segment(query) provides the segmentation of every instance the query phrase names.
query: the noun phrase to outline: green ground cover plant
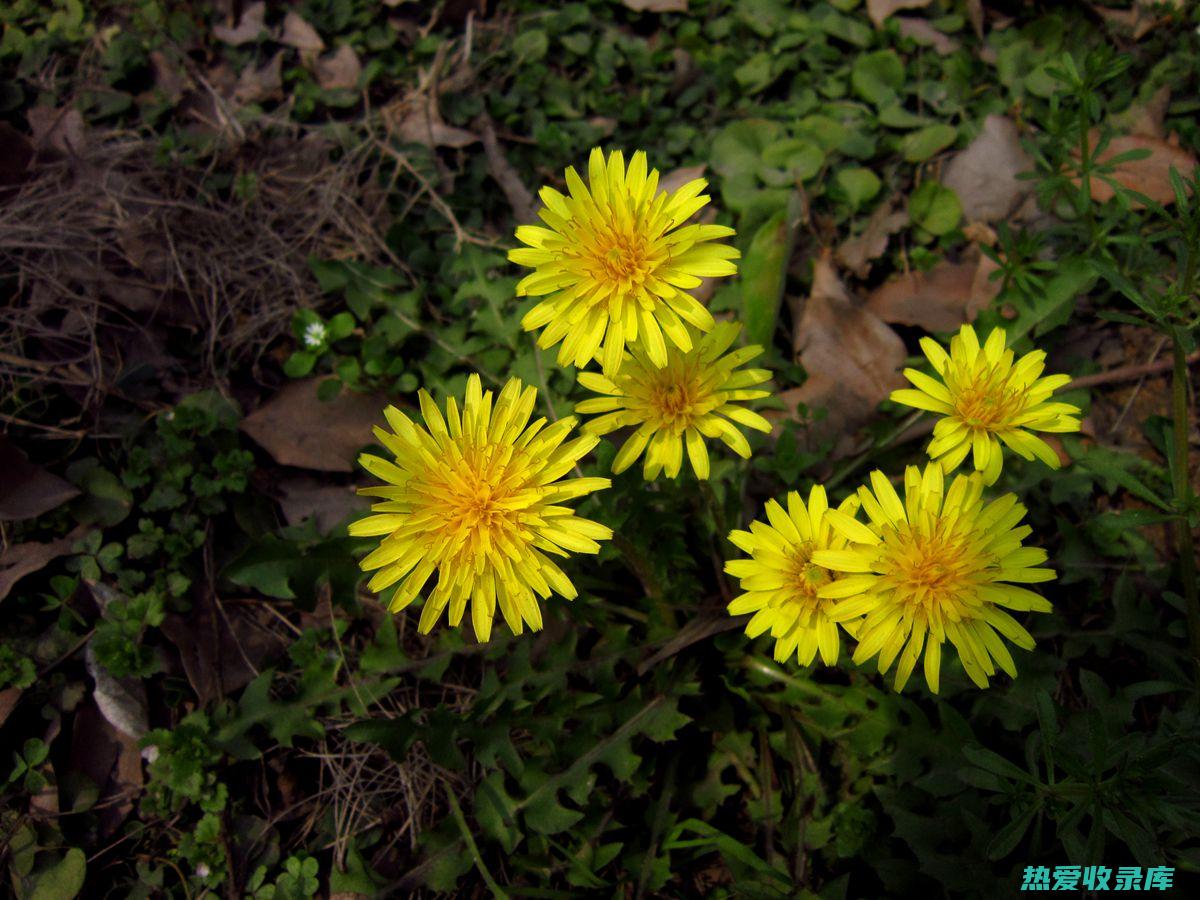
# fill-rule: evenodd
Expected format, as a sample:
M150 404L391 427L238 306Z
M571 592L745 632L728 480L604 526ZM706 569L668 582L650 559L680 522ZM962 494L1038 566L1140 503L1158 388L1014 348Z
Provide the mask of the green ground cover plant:
M1200 601L1195 568L1200 107L1200 15L1190 4L669 0L191 3L11 3L0 11L0 849L7 892L25 897L600 896L1010 896L1028 865L1171 866L1182 889L1200 868ZM394 480L409 429L520 398L550 432L577 417L572 454L549 458L575 524L546 531L559 570L523 561L527 599L406 585L387 538L408 521L387 494L357 495ZM832 528L804 571L814 611L850 582L886 529L870 511L895 485L912 521L943 492L938 458L960 454L943 475L1025 508L1010 572L1054 571L991 637L953 639L930 669L930 646L898 641L886 616L823 618L810 636L754 599L787 514ZM685 313L659 316L663 345L628 337L636 372L611 331L560 326L537 282L590 234L561 246L529 227L573 190L570 166L591 186L616 152L631 174L640 150L665 191L710 195L672 223L710 251L680 250ZM939 353L965 354L966 323L982 345L999 328L1015 362L1043 352L1055 406L1010 443L956 450ZM671 417L638 404L661 372L705 372L731 380L730 429L658 442ZM606 272L644 279L621 243ZM449 471L449 437L423 472Z

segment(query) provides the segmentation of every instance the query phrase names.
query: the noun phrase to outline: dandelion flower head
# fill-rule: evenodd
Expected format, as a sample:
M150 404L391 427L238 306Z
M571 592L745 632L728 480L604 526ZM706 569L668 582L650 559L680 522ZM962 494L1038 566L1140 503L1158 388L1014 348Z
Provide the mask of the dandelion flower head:
M589 434L566 441L576 422L572 416L549 425L544 417L530 423L537 392L513 377L496 396L482 390L478 374L469 378L461 413L455 397L448 399L444 415L424 389L418 395L424 426L415 423L393 406L384 410L390 431L376 427L375 435L395 461L364 453L360 464L388 484L359 491L379 499L370 515L349 526L352 536L382 536L381 544L361 561L362 569L375 572L367 587L377 593L398 583L389 607L396 612L411 604L435 572L438 578L423 607L418 630L427 634L448 606L450 625L458 626L469 603L474 630L479 640L488 641L497 605L510 629L518 635L526 624L535 631L543 625L537 597L548 598L552 592L573 600L577 592L571 581L551 557L599 551L598 541L612 537L611 529L579 516L565 502L611 485L608 478L580 477L561 480L599 440Z
M1002 442L1024 459L1039 459L1052 468L1060 467L1059 457L1045 441L1031 432L1071 432L1080 430L1079 408L1067 403L1050 401L1052 393L1070 382L1069 374L1043 376L1046 354L1038 349L1014 361L1014 351L1005 348L1006 334L1000 327L993 330L982 347L972 326L966 324L950 342L949 354L932 338L923 338L920 344L940 380L910 368L903 373L915 387L892 392L892 401L940 414L928 451L930 458L940 461L944 472L952 472L971 454L974 469L983 473L985 484L994 484L1002 469Z
M903 502L882 472L876 471L857 493L870 524L837 511L826 513L832 526L850 543L847 548L814 551L813 562L847 575L818 591L821 596L841 598L830 616L837 621L862 619L853 660L857 665L878 654L880 672L885 672L898 660L893 686L903 689L924 649L924 674L931 691L938 692L943 643L952 643L969 678L983 689L998 667L1015 678L1016 667L1002 637L1025 650L1034 648L1033 636L1005 610L1050 612L1049 601L1020 585L1053 580L1055 571L1039 566L1048 559L1045 550L1021 545L1032 529L1019 524L1027 511L1011 493L990 502L983 501L983 478L978 474L956 476L945 490L941 465L932 461L922 471L913 465L906 470Z
M526 246L510 251L509 260L535 270L518 283L517 295L544 297L521 321L525 330L543 329L537 343L545 349L560 343L558 364L585 367L599 354L605 375L614 376L627 344L639 343L651 365L662 369L667 363L667 340L683 352L692 349L692 339L685 322L706 333L714 326L713 316L687 291L700 286L702 278L735 274L737 249L714 241L734 234L733 228L711 224L683 224L709 201L704 179L694 179L671 193L659 190L659 171L647 169L646 154L638 150L626 165L622 151L613 151L606 158L598 147L590 153L587 185L573 167L566 170L567 196L548 186L539 193L544 206L539 215L547 227L523 224L515 235Z
M743 592L727 606L731 616L754 612L745 629L751 639L769 630L775 641L775 661L784 662L794 653L801 665L809 665L819 651L825 665L836 664L840 648L839 626L829 614L836 604L838 574L813 562L813 553L819 550L841 550L847 547L846 537L832 528L827 517L828 503L823 486L813 486L806 504L795 490L786 495L786 509L774 499L766 502L766 522L753 520L749 531L733 530L728 539L751 557L727 561L724 571L739 578ZM852 495L838 507L844 515L853 516L859 501ZM840 626L852 634L857 630L853 622L843 621Z
M705 438L718 438L745 459L751 455L751 447L737 425L769 433L771 425L764 417L740 404L769 396L771 392L753 387L771 378L768 369L740 369L744 363L760 355L763 349L755 344L726 353L741 329L737 323L720 322L707 335L690 334L693 339L690 351L670 353L666 366L657 368L641 347L632 347L614 376L590 372L579 373L579 381L585 388L602 395L579 403L575 411L583 414L604 413L584 423L584 433L602 435L623 427L636 426L615 457L612 472L624 472L645 452L643 475L651 481L661 473L672 479L680 473L685 451L698 478L707 479L711 468Z

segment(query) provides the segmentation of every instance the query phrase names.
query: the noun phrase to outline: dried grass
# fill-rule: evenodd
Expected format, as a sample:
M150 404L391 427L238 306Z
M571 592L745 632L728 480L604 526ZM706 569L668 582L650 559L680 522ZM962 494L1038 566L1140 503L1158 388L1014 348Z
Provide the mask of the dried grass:
M367 142L343 152L322 135L292 129L289 135L245 143L208 160L208 168L161 162L159 140L125 133L91 134L81 154L35 164L27 181L0 206L0 271L11 275L0 300L0 391L9 396L18 384L60 383L73 387L84 410L113 389L139 336L152 337L152 346L162 347L164 330L186 337L190 380L222 387L229 368L255 363L270 344L286 330L294 308L318 304L320 296L306 257L351 258L405 268L382 240L390 216L378 173L379 159ZM211 175L218 169L238 171L253 188L243 201L211 189Z

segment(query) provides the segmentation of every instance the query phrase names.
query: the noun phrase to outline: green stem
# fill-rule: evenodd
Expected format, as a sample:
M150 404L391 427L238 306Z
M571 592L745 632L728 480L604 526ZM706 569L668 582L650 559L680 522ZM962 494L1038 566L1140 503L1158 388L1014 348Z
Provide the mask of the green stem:
M471 833L455 794L449 784L444 782L445 791L453 816L458 827L476 868L495 897L507 900L508 896L495 880L486 866Z
M1175 498L1180 507L1180 517L1176 523L1176 540L1179 556L1180 573L1186 605L1191 652L1200 667L1200 596L1198 592L1195 553L1189 521L1191 490L1189 475L1189 450L1188 435L1190 419L1188 413L1188 368L1185 350L1176 338L1173 342L1174 369L1173 380L1173 420L1174 454L1172 476Z

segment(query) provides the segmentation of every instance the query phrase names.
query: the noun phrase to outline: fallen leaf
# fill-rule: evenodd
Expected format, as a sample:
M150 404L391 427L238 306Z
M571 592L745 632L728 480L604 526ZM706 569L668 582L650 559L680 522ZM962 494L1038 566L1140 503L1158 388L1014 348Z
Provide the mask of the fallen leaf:
M1133 104L1121 113L1109 117L1109 123L1115 131L1162 140L1167 137L1164 125L1165 116L1170 100L1171 90L1169 85L1163 85L1145 102Z
M231 28L224 25L217 25L213 27L213 35L222 42L237 46L256 40L265 28L265 20L266 6L265 2L254 2L245 8L236 26Z
M225 697L243 687L260 674L261 668L285 648L284 641L267 627L254 613L260 606L225 604L223 616L210 598L207 602L197 602L188 615L168 614L161 627L162 632L177 646L183 668L201 706Z
M677 168L660 177L658 187L659 191L670 193L675 191L694 180L703 177L707 169L706 163L693 166Z
M535 220L537 208L533 196L505 155L500 146L490 117L485 113L473 123L479 132L483 145L489 173L501 188L518 222L531 222Z
M241 422L240 427L280 464L322 471L351 472L359 449L373 441L372 426L383 422L382 411L389 401L385 397L344 392L331 402L318 400L317 389L322 380L314 378L288 383L278 393Z
M429 147L448 146L454 148L462 148L480 140L479 136L467 130L445 124L435 101L431 95L423 95L420 101L408 98L384 110L385 125L391 134L402 142L422 144Z
M1125 187L1139 192L1162 205L1170 205L1176 202L1168 171L1173 167L1183 176L1190 176L1197 164L1197 158L1189 151L1164 140L1138 135L1115 136L1097 158L1100 163L1132 150L1145 149L1151 151L1148 157L1120 163L1109 177ZM1091 193L1096 202L1105 202L1115 195L1114 189L1100 178L1092 178ZM1095 143L1099 137L1099 130L1093 129L1089 137ZM1134 202L1134 207L1139 209L1142 205Z
M6 435L0 434L0 472L5 473L0 483L0 520L16 521L35 518L54 509L79 494L79 490L67 481L28 461L24 453L7 439Z
M280 50L268 62L259 68L248 67L241 72L233 92L234 101L239 105L259 102L280 95L282 88L282 61L286 51Z
M86 147L86 138L84 121L79 111L73 107L56 108L47 106L33 106L26 113L35 147L40 150L48 149L67 156L79 156Z
M1134 8L1130 9L1112 9L1104 7L1093 7L1102 18L1130 31L1134 40L1140 40L1152 31L1157 25L1169 21L1173 16L1173 12L1163 15L1158 15L1158 10L1167 6L1172 6L1176 12L1183 9L1184 0L1135 0Z
M809 377L790 399L812 405L826 405L831 415L849 421L867 417L892 390L905 384L899 373L907 354L903 341L887 324L849 295L836 273L828 249L814 263L812 290L796 320L794 332L794 348Z
M967 0L966 7L967 16L977 37L982 39L984 34L984 25L985 17L982 2L982 0Z
M954 190L958 196L965 221L996 221L1007 217L1030 191L1031 182L1017 180L1017 174L1032 169L1033 163L1021 145L1017 126L1006 117L994 114L986 117L982 129L967 147L953 156L943 171L942 184Z
M868 16L877 28L882 27L885 20L899 10L926 8L933 0L868 0L867 5Z
M279 39L280 43L300 50L302 55L319 53L325 49L324 41L313 27L294 11L289 10L284 19L282 33Z
M325 90L348 89L356 89L362 70L362 66L356 53L350 45L342 43L336 51L317 60L315 68L315 73L319 86Z
M99 788L100 794L90 813L97 817L99 834L103 839L113 835L128 816L144 784L142 761L137 739L113 727L95 702L85 702L76 711L72 730L71 753L71 767L84 775Z
M328 484L311 478L301 476L281 480L278 486L281 492L280 505L288 525L298 525L310 518L314 518L318 531L326 534L351 515L364 511L369 508L369 501L357 494L354 485L341 486Z
M116 678L96 660L93 646L90 641L85 649L85 662L86 668L94 683L93 699L104 717L116 730L137 741L149 731L146 691L141 678L131 677Z
M926 272L915 272L900 275L873 291L867 301L867 307L885 322L917 326L929 332L947 332L957 330L962 324L974 321L980 311L987 307L1000 291L1000 281L990 281L990 275L999 267L990 258L976 251L978 258L956 263L942 261Z
M0 690L0 727L2 727L16 706L23 693L23 689L14 687Z
M670 12L686 12L688 8L688 0L622 0L623 4L632 11L661 13Z
M922 46L930 46L939 56L946 56L958 50L961 46L958 41L935 28L928 20L916 17L896 16L901 35L912 39Z
M73 546L87 530L85 526L79 526L66 536L48 543L28 542L7 546L0 554L0 602L8 595L17 581L26 576L38 571L54 559L72 552Z
M892 198L876 207L861 234L845 241L836 249L836 260L860 279L868 277L871 267L871 262L879 258L885 252L891 236L906 226L909 220L907 209L896 209L896 198Z

